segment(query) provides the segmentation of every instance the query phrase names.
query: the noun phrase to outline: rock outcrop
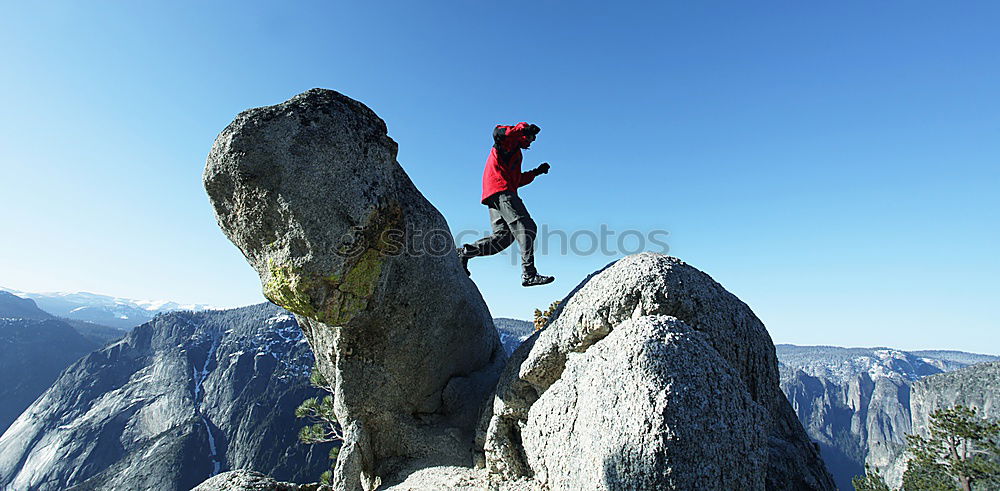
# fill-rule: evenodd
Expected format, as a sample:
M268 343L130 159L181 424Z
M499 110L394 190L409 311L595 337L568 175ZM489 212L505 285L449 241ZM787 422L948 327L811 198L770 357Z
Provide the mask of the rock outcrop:
M911 390L911 413L913 431L925 436L929 431L930 414L936 409L952 407L959 404L977 409L977 415L983 418L1000 420L1000 360L974 365L950 372L931 376L914 383Z
M569 489L582 485L607 489L655 488L660 489L835 489L830 477L779 388L776 355L765 327L746 305L705 274L675 258L645 252L625 258L588 277L562 303L549 327L527 340L514 353L499 382L491 413L482 418L480 440L489 469L509 476L530 475L555 489Z
M316 355L319 369L336 386L335 409L346 436L335 474L335 484L342 489L371 488L414 459L433 464L466 465L471 458L473 430L481 403L492 388L506 358L484 301L457 261L453 240L444 218L419 192L396 161L397 145L387 134L385 123L366 106L332 90L312 89L278 105L243 111L217 138L207 160L203 179L221 228L258 272L266 298L294 312Z
M313 484L301 485L278 481L261 473L251 470L241 469L218 474L195 487L190 491L327 491L331 487Z
M535 479L553 489L763 489L764 480L764 410L751 399L740 377L710 345L706 336L672 317L652 315L626 320L614 327L608 335L582 353L569 352L562 374L531 407L521 437L526 459Z

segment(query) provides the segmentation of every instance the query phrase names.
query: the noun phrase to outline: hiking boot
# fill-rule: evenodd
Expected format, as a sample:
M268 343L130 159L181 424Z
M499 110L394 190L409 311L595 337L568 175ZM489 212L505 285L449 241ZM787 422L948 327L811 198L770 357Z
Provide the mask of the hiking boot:
M471 277L471 273L467 266L469 258L463 254L463 248L457 248L457 253L460 260L462 266L467 275Z
M535 274L533 275L522 275L522 286L525 287L544 285L553 282L555 278L552 276L547 276Z

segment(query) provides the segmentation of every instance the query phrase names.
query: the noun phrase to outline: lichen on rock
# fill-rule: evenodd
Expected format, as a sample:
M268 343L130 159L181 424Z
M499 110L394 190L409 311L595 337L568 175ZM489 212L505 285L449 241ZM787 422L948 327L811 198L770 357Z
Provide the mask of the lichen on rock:
M310 291L315 287L315 281L307 278L305 271L296 271L293 265L275 265L273 258L268 258L270 278L264 283L263 292L268 300L291 311L304 316L316 316L316 310L313 306L313 302Z
M267 259L267 274L263 286L264 295L271 301L297 314L315 319L327 324L342 326L347 324L360 312L366 308L379 283L386 256L393 253L390 237L401 227L400 206L394 205L383 211L374 211L365 219L365 225L352 230L350 239L341 244L336 253L341 259L330 272L314 272L290 263L277 263L276 258L286 257L277 240L265 245L261 251Z

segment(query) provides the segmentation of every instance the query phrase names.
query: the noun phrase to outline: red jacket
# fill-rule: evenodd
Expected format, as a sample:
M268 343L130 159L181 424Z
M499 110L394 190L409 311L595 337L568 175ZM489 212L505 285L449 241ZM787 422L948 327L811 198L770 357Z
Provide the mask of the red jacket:
M521 171L522 157L521 148L527 148L531 143L525 130L530 126L524 121L514 126L497 125L494 131L494 139L495 143L491 150L485 165L482 184L483 190L481 201L485 202L487 198L501 191L515 191L520 187L530 183L535 177L534 173Z

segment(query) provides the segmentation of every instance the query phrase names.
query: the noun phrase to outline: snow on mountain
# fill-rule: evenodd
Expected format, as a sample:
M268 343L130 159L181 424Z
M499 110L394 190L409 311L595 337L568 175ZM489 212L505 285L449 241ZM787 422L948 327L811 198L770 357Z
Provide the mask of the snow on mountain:
M165 300L140 300L83 292L48 292L38 293L21 291L9 288L0 287L0 290L6 291L23 298L29 298L35 301L39 308L53 315L120 328L130 328L151 320L156 314L182 310L195 311L216 310L212 306L205 304L186 304Z

